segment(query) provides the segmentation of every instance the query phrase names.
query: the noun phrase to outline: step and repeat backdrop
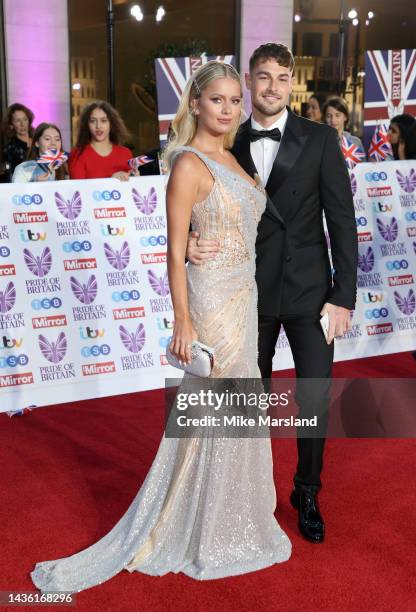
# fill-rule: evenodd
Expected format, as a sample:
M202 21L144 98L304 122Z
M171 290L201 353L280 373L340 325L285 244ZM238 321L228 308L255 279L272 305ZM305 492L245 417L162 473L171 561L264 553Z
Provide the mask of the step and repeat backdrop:
M173 328L173 313L166 268L165 176L133 178L127 184L112 179L2 185L0 216L0 411L16 410L29 405L47 405L163 387L165 378L176 378L179 372L167 364L165 354ZM351 332L336 341L336 359L343 359L415 349L416 198L416 166L410 162L386 162L378 164L359 164L351 173L359 241L358 299ZM283 369L293 365L286 338L283 333L278 340L275 369Z

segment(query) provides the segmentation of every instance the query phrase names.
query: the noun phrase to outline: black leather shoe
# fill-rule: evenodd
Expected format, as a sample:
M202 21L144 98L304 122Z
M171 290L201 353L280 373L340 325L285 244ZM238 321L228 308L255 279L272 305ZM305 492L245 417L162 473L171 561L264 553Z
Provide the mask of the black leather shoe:
M314 543L320 543L324 541L325 529L324 522L319 509L316 497L313 493L307 493L303 492L299 493L295 490L293 490L290 496L290 502L293 507L298 510L299 521L298 522L299 529L302 535L308 540Z

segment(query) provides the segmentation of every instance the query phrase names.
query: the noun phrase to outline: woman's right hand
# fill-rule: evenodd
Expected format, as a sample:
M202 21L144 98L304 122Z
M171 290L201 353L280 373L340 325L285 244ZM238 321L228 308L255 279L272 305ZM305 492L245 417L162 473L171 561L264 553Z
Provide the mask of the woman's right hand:
M47 172L46 173L39 175L36 178L36 182L41 182L48 181L51 173Z
M182 363L191 364L191 343L199 338L190 320L188 319L183 321L175 321L172 339L169 348L172 354Z

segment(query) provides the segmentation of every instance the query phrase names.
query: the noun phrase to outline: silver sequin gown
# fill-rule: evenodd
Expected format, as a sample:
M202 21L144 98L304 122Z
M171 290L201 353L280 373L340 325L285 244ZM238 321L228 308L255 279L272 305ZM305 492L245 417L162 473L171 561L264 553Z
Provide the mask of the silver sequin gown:
M276 498L273 477L270 438L168 438L164 436L154 461L142 486L125 514L108 534L88 548L69 557L37 563L31 575L34 584L42 591L64 591L77 592L106 581L123 569L160 576L170 572L180 572L199 580L216 579L258 570L287 560L291 554L291 542L274 517ZM190 151L199 156L213 175L215 185L205 201L195 204L192 214L192 224L202 237L217 238L221 245L221 256L200 266L187 265L188 288L191 316L200 341L215 348L216 364L212 376L222 378L258 377L257 352L257 290L255 280L255 242L258 222L265 207L266 197L262 185L254 185L191 147L183 147L177 152Z

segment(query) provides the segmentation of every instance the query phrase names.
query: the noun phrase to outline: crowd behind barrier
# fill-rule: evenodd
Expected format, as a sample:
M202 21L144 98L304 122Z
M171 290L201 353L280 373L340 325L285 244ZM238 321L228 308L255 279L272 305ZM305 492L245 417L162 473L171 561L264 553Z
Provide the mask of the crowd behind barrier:
M2 127L2 144L0 166L0 182L36 182L48 180L108 178L113 177L126 181L131 176L160 174L159 149L153 149L149 154L134 158L131 150L123 144L129 139L129 133L119 112L107 102L99 100L86 105L81 113L76 144L70 154L66 153L59 126L44 121L34 129L34 113L23 104L15 103L8 108ZM340 144L347 166L351 171L359 162L416 159L416 120L411 114L401 114L392 118L388 127L383 124L377 125L367 153L359 137L348 131L350 113L347 102L343 98L334 96L328 98L317 92L310 97L305 113L308 118L314 121L327 123L337 130ZM48 153L50 157L50 163L40 163Z

